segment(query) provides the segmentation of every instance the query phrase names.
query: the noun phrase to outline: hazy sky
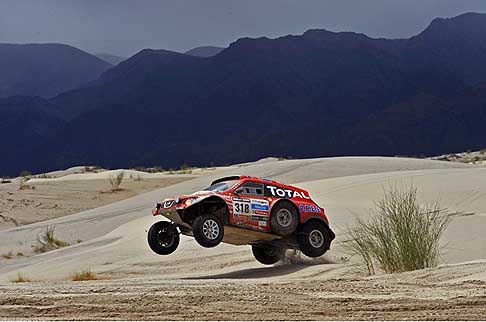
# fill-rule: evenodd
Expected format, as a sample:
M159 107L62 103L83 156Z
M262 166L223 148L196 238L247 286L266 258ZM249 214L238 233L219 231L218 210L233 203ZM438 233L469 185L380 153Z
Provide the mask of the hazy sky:
M22 43L33 42L57 42L69 44L93 53L105 52L128 57L144 48L164 49L183 51L202 45L226 46L238 38L263 36L274 37L289 34L300 34L311 28L323 28L335 31L356 31L375 37L400 38L409 37L423 30L433 18L454 16L466 12L486 12L486 0L305 0L176 0L172 1L160 0L0 0L0 42Z

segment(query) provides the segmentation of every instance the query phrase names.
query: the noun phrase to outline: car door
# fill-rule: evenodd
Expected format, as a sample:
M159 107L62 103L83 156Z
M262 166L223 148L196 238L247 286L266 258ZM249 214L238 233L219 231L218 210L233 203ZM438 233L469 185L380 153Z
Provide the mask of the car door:
M238 226L263 231L268 231L269 203L264 196L264 186L262 183L254 182L246 182L235 190L235 195L232 199L233 213L233 223Z

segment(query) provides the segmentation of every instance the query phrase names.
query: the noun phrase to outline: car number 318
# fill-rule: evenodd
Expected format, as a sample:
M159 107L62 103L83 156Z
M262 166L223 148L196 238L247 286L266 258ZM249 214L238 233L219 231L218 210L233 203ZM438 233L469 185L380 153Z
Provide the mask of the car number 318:
M249 203L237 202L236 202L232 205L234 205L234 213L237 214L249 214L250 212L250 205Z

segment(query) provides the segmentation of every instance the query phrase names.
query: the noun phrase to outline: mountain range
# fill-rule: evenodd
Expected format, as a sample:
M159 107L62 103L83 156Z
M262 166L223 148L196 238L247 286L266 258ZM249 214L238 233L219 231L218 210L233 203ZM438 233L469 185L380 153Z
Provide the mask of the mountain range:
M95 54L95 56L104 61L107 62L112 65L116 65L123 61L127 59L126 57L123 57L107 53L99 53Z
M211 57L216 55L225 49L226 48L221 47L211 46L200 46L202 47L197 47L185 52L186 55L188 55L200 57Z
M162 50L146 49L102 73L98 79L49 99L26 97L11 97L0 100L0 145L1 151L8 151L0 161L0 174L17 174L23 168L38 172L82 164L93 164L109 167L151 166L176 167L182 164L200 165L235 163L269 156L298 157L349 155L401 155L434 154L483 148L486 144L486 14L469 13L452 18L437 18L421 33L408 39L375 39L359 33L310 30L301 35L276 38L241 38L213 56L201 57Z
M101 74L113 65L74 47L62 44L8 44L2 43L0 47L0 97L5 97L18 95L31 96L38 96L49 98L69 90L77 88L82 85L98 78Z

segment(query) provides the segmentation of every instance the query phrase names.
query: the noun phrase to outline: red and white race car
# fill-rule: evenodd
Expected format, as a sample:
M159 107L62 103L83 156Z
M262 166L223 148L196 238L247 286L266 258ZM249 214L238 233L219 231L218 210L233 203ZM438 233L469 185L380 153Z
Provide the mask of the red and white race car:
M270 180L247 176L232 176L215 180L207 189L188 195L184 195L158 203L153 211L153 216L162 215L171 221L159 221L152 225L148 232L148 244L156 254L167 255L175 251L179 243L179 234L193 236L202 247L216 247L221 241L236 245L250 244L255 258L263 264L274 264L282 258L286 249L296 249L311 257L321 256L328 250L335 235L331 229L323 208L319 207L311 198L308 192L302 189Z

